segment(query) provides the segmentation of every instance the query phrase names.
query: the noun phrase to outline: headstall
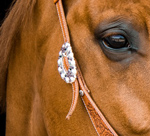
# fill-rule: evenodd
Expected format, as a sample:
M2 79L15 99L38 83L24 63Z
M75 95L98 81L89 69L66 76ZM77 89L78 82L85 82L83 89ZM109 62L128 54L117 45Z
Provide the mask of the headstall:
M89 93L91 93L90 92L86 85L79 67L76 60L75 60L74 56L70 42L70 38L67 24L66 20L62 3L62 0L54 0L54 2L56 6L59 19L62 32L64 40L64 44L63 44L61 49L59 53L58 64L58 70L62 79L67 83L71 83L72 85L73 94L72 103L69 111L66 117L68 120L74 111L77 103L77 102L79 94L80 94L82 100L90 118L93 125L96 131L99 136L118 136L114 129L112 128L92 99Z

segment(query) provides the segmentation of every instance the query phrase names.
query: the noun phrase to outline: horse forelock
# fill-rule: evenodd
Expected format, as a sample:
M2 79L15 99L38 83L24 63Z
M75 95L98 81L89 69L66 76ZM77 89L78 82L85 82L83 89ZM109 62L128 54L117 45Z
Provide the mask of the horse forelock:
M6 16L4 21L0 29L0 112L6 111L5 110L5 101L6 93L7 75L7 70L9 63L10 54L12 49L15 44L15 41L22 27L27 27L27 22L30 22L30 17L33 12L32 12L36 3L36 0L28 0L24 1L20 0L13 0L12 4L9 11Z

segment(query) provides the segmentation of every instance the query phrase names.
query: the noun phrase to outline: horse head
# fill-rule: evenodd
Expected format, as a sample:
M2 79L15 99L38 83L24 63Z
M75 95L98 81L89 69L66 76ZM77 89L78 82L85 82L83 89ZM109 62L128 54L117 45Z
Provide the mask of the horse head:
M150 45L150 0L144 0L79 0L75 1L71 0L65 0L63 3L73 52L78 63L86 83L91 92L92 97L108 121L113 127L119 135L134 136L146 136L150 135L150 91L148 90L150 87ZM0 92L5 99L6 81L6 74L8 69L7 80L7 98L6 96L7 105L6 112L8 113L7 118L10 121L7 124L6 133L13 135L31 135L35 134L40 135L96 135L88 116L81 101L79 100L76 108L70 120L66 122L65 117L69 108L72 96L71 85L65 83L59 76L57 62L60 49L63 43L63 37L57 13L56 8L52 1L44 0L27 0L26 2L18 0L14 5L10 13L1 28L0 50L0 60L0 71L4 76L0 76L0 83L3 87ZM26 124L20 125L22 121Z

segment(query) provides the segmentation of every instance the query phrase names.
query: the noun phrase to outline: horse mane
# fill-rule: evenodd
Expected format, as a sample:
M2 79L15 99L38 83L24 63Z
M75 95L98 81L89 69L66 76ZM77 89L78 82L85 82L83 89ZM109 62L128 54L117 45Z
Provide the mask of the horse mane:
M36 3L36 0L13 0L12 4L9 11L6 16L4 21L1 27L0 28L0 113L5 111L6 101L6 91L7 77L7 73L9 64L9 60L11 52L19 35L21 28L27 27L27 22L30 22L31 18L32 13L33 14L34 7Z

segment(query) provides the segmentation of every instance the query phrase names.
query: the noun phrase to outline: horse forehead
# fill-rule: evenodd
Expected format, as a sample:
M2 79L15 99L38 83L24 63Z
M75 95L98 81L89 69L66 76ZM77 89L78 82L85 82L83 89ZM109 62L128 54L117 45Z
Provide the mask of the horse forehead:
M125 9L131 9L135 10L135 8L139 8L144 7L146 11L148 6L150 9L150 1L148 0L81 0L83 1L78 1L73 3L71 7L75 7L75 9L78 9L79 13L85 11L85 8L88 12L90 8L90 10L94 10L96 13L96 10L103 12L106 10L111 9L119 10L123 11ZM74 11L74 9L72 10Z
M87 20L91 22L92 21L94 22L93 26L96 25L104 20L117 17L121 17L126 19L129 20L134 23L138 26L140 26L144 25L145 28L145 22L147 22L149 17L147 16L150 16L150 1L148 0L108 0L84 0L82 1L77 1L77 2L71 9L70 16L70 20L74 19L76 22L79 21Z
M150 7L150 1L148 0L81 0L83 1L79 1L78 4L80 4L79 8L80 7L83 5L86 5L86 7L97 8L97 7L101 10L113 8L117 9L116 8L120 7L122 11L122 7L127 7L134 8L135 4L137 6L138 4L139 8L141 6L145 6Z

